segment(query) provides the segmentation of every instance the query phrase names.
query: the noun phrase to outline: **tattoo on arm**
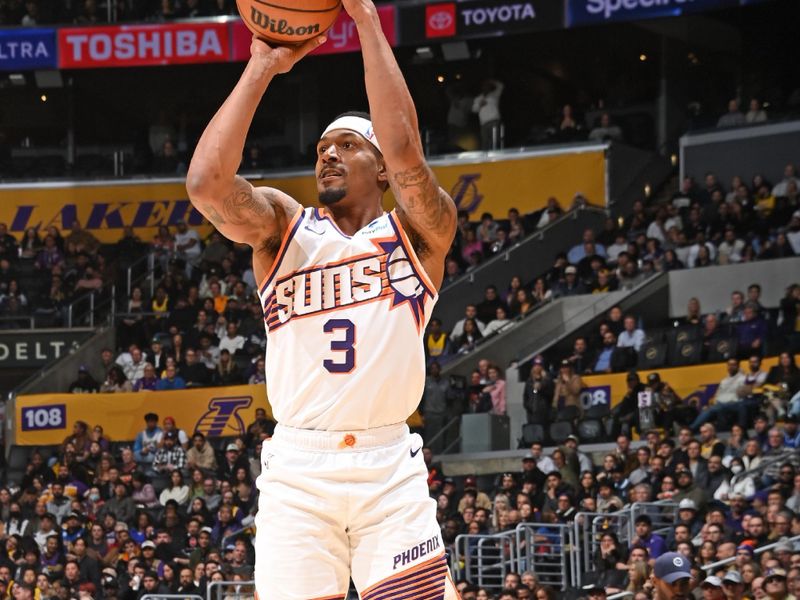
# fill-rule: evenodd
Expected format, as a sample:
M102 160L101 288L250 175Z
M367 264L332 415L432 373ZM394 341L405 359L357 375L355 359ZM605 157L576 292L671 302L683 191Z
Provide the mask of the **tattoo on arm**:
M426 164L421 164L416 167L403 171L394 174L394 183L402 209L408 214L409 218L417 222L424 233L430 233L439 235L447 233L450 229L454 216L448 205L448 198L440 189L432 176L430 169Z
M202 208L207 216L208 220L218 229L226 224L226 221L213 205L209 204L204 204Z
M259 197L254 191L252 187L248 185L238 185L230 195L223 199L221 207L222 211L223 223L227 223L235 226L239 226L257 223L257 220L266 216L269 212L269 205L266 199Z

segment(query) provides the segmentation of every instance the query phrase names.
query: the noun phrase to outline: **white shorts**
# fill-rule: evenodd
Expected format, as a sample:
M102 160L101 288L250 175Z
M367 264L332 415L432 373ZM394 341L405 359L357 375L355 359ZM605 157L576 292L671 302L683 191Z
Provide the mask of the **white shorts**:
M457 597L448 570L439 526L436 519L436 502L428 495L427 472L421 452L422 439L403 424L351 433L304 430L278 426L272 439L263 445L261 474L258 479L259 507L257 515L255 579L259 600L339 600L346 596L351 576L363 600L439 600Z

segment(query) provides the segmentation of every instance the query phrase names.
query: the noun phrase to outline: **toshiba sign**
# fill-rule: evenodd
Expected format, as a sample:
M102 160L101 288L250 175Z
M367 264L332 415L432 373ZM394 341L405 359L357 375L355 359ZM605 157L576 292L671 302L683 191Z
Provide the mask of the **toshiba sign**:
M229 36L227 23L181 23L177 24L82 28L67 28L58 30L59 68L87 68L162 65L221 62L227 61L229 57Z

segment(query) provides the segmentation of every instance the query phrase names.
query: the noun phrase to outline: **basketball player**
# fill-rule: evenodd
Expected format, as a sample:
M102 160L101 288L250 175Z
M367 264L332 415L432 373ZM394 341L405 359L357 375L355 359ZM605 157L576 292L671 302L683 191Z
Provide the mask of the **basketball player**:
M363 51L367 95L373 121L367 115L347 114L337 118L323 131L317 146L316 176L320 208L303 208L297 200L275 189L254 187L236 174L252 117L269 83L320 43L319 38L295 49L252 41L251 57L238 84L207 127L198 144L188 174L187 186L193 204L228 238L251 245L268 337L266 364L268 392L278 426L262 451L256 543L256 587L260 600L344 599L351 576L364 600L450 600L458 597L447 569L434 501L428 495L421 437L409 434L405 421L419 402L426 377L422 338L442 281L444 258L454 236L456 207L439 187L423 155L414 104L382 30L372 0L344 0L344 6L356 24ZM390 186L397 204L390 214L382 209L381 198Z

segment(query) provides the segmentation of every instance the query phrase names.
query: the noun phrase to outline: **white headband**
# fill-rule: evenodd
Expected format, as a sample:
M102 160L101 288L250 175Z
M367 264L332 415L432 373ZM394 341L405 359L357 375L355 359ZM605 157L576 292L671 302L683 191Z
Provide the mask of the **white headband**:
M380 146L375 136L372 124L369 120L361 117L353 116L344 116L336 119L330 124L329 124L320 137L323 137L333 130L344 129L358 133L380 151Z

